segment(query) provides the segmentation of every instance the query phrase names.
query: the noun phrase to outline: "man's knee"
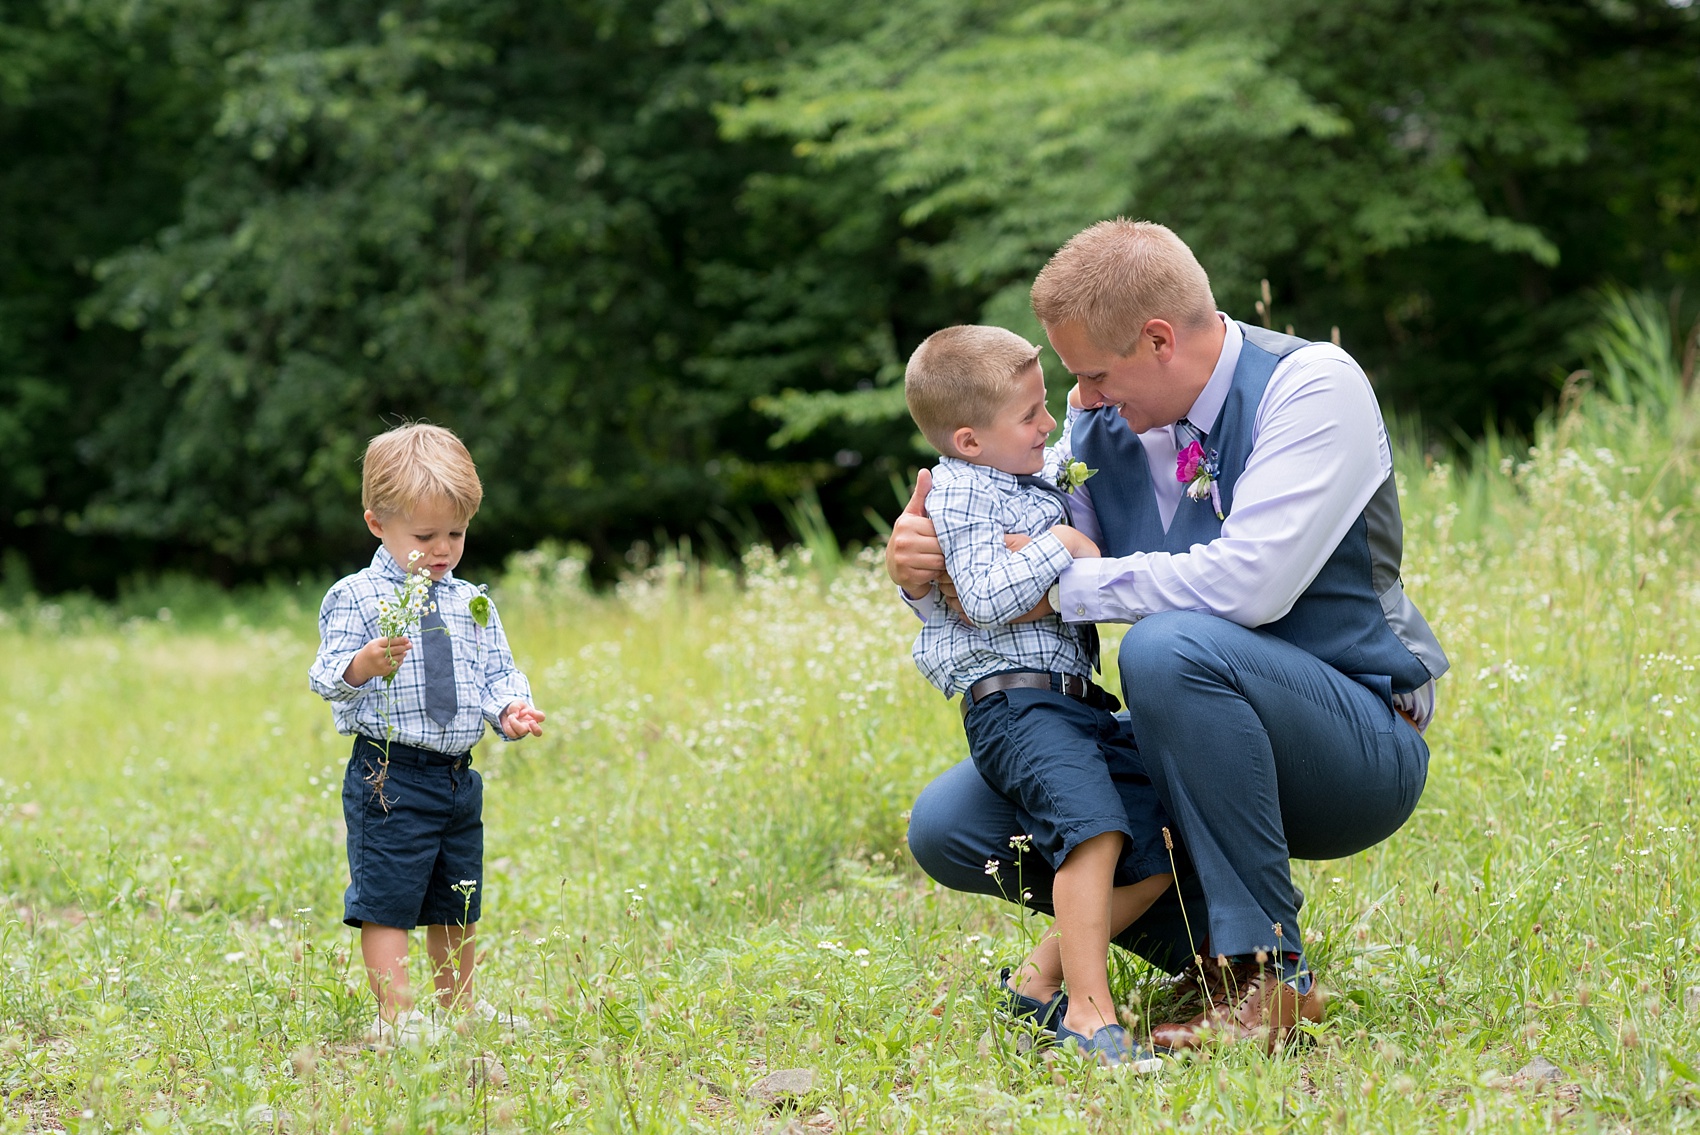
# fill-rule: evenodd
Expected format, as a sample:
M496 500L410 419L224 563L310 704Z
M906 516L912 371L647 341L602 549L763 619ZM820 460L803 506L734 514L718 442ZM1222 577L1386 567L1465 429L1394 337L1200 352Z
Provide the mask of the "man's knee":
M907 842L910 853L925 873L936 881L949 872L948 845L948 830L940 821L939 810L929 798L934 785L929 785L916 800L910 812L907 834Z
M1144 698L1169 687L1184 673L1204 662L1213 652L1211 642L1214 632L1222 628L1223 620L1207 614L1176 611L1151 615L1132 625L1124 636L1118 653L1118 663L1124 687L1132 696Z

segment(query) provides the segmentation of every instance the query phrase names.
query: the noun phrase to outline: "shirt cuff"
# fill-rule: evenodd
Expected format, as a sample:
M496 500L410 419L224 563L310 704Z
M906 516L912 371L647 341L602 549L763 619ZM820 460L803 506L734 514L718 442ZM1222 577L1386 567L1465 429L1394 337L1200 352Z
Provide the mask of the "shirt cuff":
M1436 707L1436 682L1431 678L1425 685L1409 693L1393 694L1393 703L1396 708L1410 715L1420 733L1425 733L1434 718Z
M1131 622L1124 613L1112 614L1107 613L1101 577L1106 565L1112 565L1115 561L1108 559L1092 559L1074 560L1058 574L1059 600L1056 613L1067 623Z
M347 667L346 661L342 668L336 672L330 680L319 687L319 691L326 700L333 703L344 703L354 701L374 688L372 683L381 680L375 677L360 686L351 685L343 677Z
M934 613L939 605L937 586L930 586L925 594L918 598L910 597L901 587L897 588L898 595L917 617L924 621Z
M511 705L518 703L530 704L529 693L518 692L504 694L493 694L485 699L483 706L484 717L497 736L505 743L521 739L509 737L501 727L501 717Z

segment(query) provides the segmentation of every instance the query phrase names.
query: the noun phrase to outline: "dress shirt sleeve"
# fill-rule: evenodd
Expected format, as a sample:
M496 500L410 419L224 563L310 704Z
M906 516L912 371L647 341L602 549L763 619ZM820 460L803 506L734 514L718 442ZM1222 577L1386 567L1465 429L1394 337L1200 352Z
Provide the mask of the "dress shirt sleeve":
M527 678L517 667L503 629L498 611L492 602L490 609L490 625L476 632L483 637L483 683L481 693L481 706L484 718L504 742L514 740L506 735L500 727L501 714L514 702L531 702L531 690Z
M927 509L935 524L948 571L955 584L965 619L977 627L1005 624L1033 609L1072 557L1059 538L1048 532L1036 537L1018 552L1010 552L1003 544L1005 533L998 519L998 500L992 492L964 479L934 487L927 497Z
M1257 434L1246 466L1235 484L1231 511L1217 539L1183 553L1138 553L1125 557L1074 561L1060 575L1060 599L1065 619L1074 622L1133 622L1147 615L1172 609L1207 612L1251 628L1285 616L1317 574L1392 469L1391 452L1377 402L1364 373L1346 353L1328 344L1314 344L1289 357L1272 378L1258 413ZM1180 507L1203 507L1183 500Z
M930 586L922 596L917 598L909 596L901 587L897 587L897 593L902 602L922 621L926 621L940 606L939 592L936 586Z
M352 686L342 678L356 653L377 636L358 600L358 588L342 583L331 589L323 601L319 618L320 647L309 672L309 684L314 691L329 702L349 702L375 689L376 678L370 679L362 686Z

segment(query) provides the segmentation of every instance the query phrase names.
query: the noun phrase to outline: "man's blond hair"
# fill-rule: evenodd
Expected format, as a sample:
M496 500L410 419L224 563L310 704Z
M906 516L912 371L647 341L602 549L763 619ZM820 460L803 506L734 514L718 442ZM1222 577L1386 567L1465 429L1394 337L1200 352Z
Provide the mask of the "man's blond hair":
M1078 322L1093 345L1122 357L1132 352L1148 320L1162 319L1177 327L1192 328L1207 326L1217 310L1206 273L1188 246L1168 228L1157 223L1119 219L1097 223L1068 240L1039 273L1030 292L1034 312L1047 329Z
M362 505L382 519L408 515L426 501L445 501L463 522L471 520L482 502L482 487L475 466L465 446L452 431L433 425L411 423L372 438L363 457Z
M912 354L906 366L904 392L911 416L927 440L943 454L956 455L950 437L961 427L985 427L1012 397L1018 377L1037 362L1039 349L1020 336L998 326L964 325L943 329L928 337Z

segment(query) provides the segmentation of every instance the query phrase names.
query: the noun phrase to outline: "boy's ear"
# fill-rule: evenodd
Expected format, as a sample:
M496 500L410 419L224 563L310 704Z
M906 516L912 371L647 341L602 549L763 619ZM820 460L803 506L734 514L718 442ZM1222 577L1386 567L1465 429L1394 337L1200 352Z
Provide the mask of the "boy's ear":
M973 457L978 456L981 450L981 444L975 434L973 427L965 426L959 428L952 433L950 440L957 453L967 457Z
M384 537L383 523L375 512L369 509L364 512L364 518L370 532L381 541Z

